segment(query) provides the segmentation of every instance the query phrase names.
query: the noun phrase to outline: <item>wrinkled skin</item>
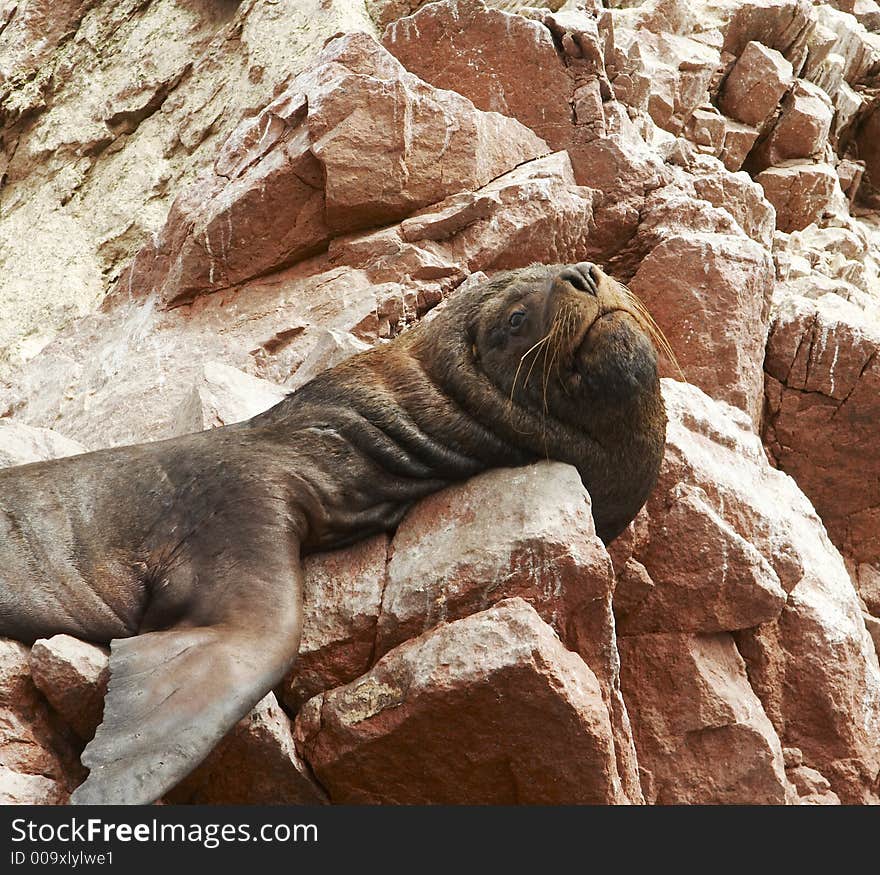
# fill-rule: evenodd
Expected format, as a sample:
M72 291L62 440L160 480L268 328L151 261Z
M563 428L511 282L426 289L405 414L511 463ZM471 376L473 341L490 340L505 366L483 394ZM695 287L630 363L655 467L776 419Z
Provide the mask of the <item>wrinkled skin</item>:
M82 803L143 803L155 800L192 770L235 722L280 681L296 658L302 626L302 553L340 546L395 526L414 501L485 469L551 458L575 464L592 497L597 532L608 543L637 513L655 483L665 442L665 418L650 332L625 290L591 264L570 265L538 266L508 272L453 297L435 317L379 348L363 353L324 373L273 408L247 422L162 442L113 449L0 471L0 634L28 641L62 632L111 646L111 675L102 724L82 756L91 773L72 799Z

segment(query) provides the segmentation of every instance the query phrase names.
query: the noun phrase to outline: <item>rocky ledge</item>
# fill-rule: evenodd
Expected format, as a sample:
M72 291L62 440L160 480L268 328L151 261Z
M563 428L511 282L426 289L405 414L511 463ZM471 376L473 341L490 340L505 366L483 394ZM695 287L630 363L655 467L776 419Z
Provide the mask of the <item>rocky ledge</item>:
M870 0L810 4L807 0L483 3L478 0L268 3L66 2L51 9L33 0L0 10L0 465L13 465L232 423L261 411L329 365L404 331L475 277L533 262L596 260L645 300L679 358L662 383L671 423L661 481L632 526L606 550L594 533L589 498L574 470L557 462L490 472L420 502L391 534L306 560L305 634L296 668L167 799L173 802L340 803L880 803L880 344L880 140L880 7ZM93 644L60 635L32 646L0 640L0 799L5 802L63 803L84 775L78 756L100 721L108 655Z

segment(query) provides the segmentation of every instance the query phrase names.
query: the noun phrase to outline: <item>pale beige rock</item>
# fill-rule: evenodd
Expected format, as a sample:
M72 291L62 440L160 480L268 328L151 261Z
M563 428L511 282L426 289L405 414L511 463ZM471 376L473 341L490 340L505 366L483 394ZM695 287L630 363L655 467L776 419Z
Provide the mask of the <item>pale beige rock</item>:
M85 447L77 442L49 429L29 426L11 419L0 419L0 468L37 462L81 453L86 451Z
M15 69L0 87L4 132L0 155L0 176L5 175L3 216L0 221L0 377L9 374L9 363L31 358L65 325L93 309L130 257L162 224L180 185L214 160L216 149L243 116L272 100L275 87L310 64L326 38L336 33L374 28L363 8L343 0L301 0L289 7L275 4L156 1L146 5L67 2L49 5L41 1L25 3L2 30L0 56Z
M210 361L204 363L197 381L180 406L172 428L173 435L182 435L246 420L268 409L283 400L287 393L283 388L267 381L256 378L220 362Z
M778 737L749 684L745 666L730 635L722 633L714 635L642 635L620 640L622 688L632 717L640 768L649 777L644 781L647 801L654 804L783 804L794 794L785 777L782 749Z
M817 6L815 11L820 25L826 30L834 34L835 39L830 51L842 59L842 77L850 84L856 83L872 70L880 59L880 41L877 34L869 32L852 14L834 8L830 3L824 3Z
M521 599L509 599L479 614L442 626L389 652L365 675L349 685L320 695L306 704L296 720L297 746L334 802L533 804L623 802L624 798L617 779L611 728L597 679L579 656L565 649L550 627Z
M278 385L284 383L303 361L326 330L350 332L365 342L376 342L380 326L376 311L390 289L377 287L364 272L343 267L323 270L315 266L288 270L251 283L234 292L212 296L193 306L159 312L154 300L122 306L80 322L76 328L57 340L19 374L15 384L1 393L5 403L16 405L16 419L33 426L55 425L90 449L171 437L180 407L202 378L202 361L217 361Z
M369 349L371 346L349 332L327 329L320 333L311 351L287 383L287 389L293 391L326 370L342 362L351 356Z
M109 652L107 648L81 641L68 635L56 635L51 638L37 640L31 649L29 657L29 667L34 683L65 722L85 741L91 740L103 714L103 701L109 675Z

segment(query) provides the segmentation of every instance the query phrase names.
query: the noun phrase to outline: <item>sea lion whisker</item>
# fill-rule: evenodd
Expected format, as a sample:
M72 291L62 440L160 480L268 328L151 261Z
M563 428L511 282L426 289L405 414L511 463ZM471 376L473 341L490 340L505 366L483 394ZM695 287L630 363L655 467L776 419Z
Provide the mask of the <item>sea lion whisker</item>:
M547 404L546 393L549 371L547 353L550 347L554 345L554 341L558 344L559 327L561 323L561 313L557 312L554 318L553 324L551 328L551 341L544 348L544 362L542 370L542 417L545 417L548 411Z
M510 400L513 401L517 380L521 369L525 359L530 353L543 344L550 338L550 332L538 341L521 356L518 366L516 370L511 388ZM531 373L531 368L524 381L523 386L527 385L529 377ZM534 359L538 359L536 355Z
M636 312L632 314L640 323L673 367L677 371L683 382L687 383L687 379L667 338L642 301L624 285L618 284L623 295Z
M570 311L567 309L563 312L561 320L559 320L559 332L554 331L556 342L554 346L553 353L548 366L544 369L543 394L543 413L545 417L548 412L547 395L547 389L553 366L557 358L558 354L563 342L563 337L565 328ZM554 330L557 324L554 323Z

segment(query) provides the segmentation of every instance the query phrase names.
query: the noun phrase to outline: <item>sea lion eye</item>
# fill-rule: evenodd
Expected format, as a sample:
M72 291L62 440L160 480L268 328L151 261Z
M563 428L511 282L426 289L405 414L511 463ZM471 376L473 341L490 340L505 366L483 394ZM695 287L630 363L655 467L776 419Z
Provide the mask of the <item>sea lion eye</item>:
M526 317L525 311L521 310L517 310L509 316L509 324L511 329L515 330L521 327Z

